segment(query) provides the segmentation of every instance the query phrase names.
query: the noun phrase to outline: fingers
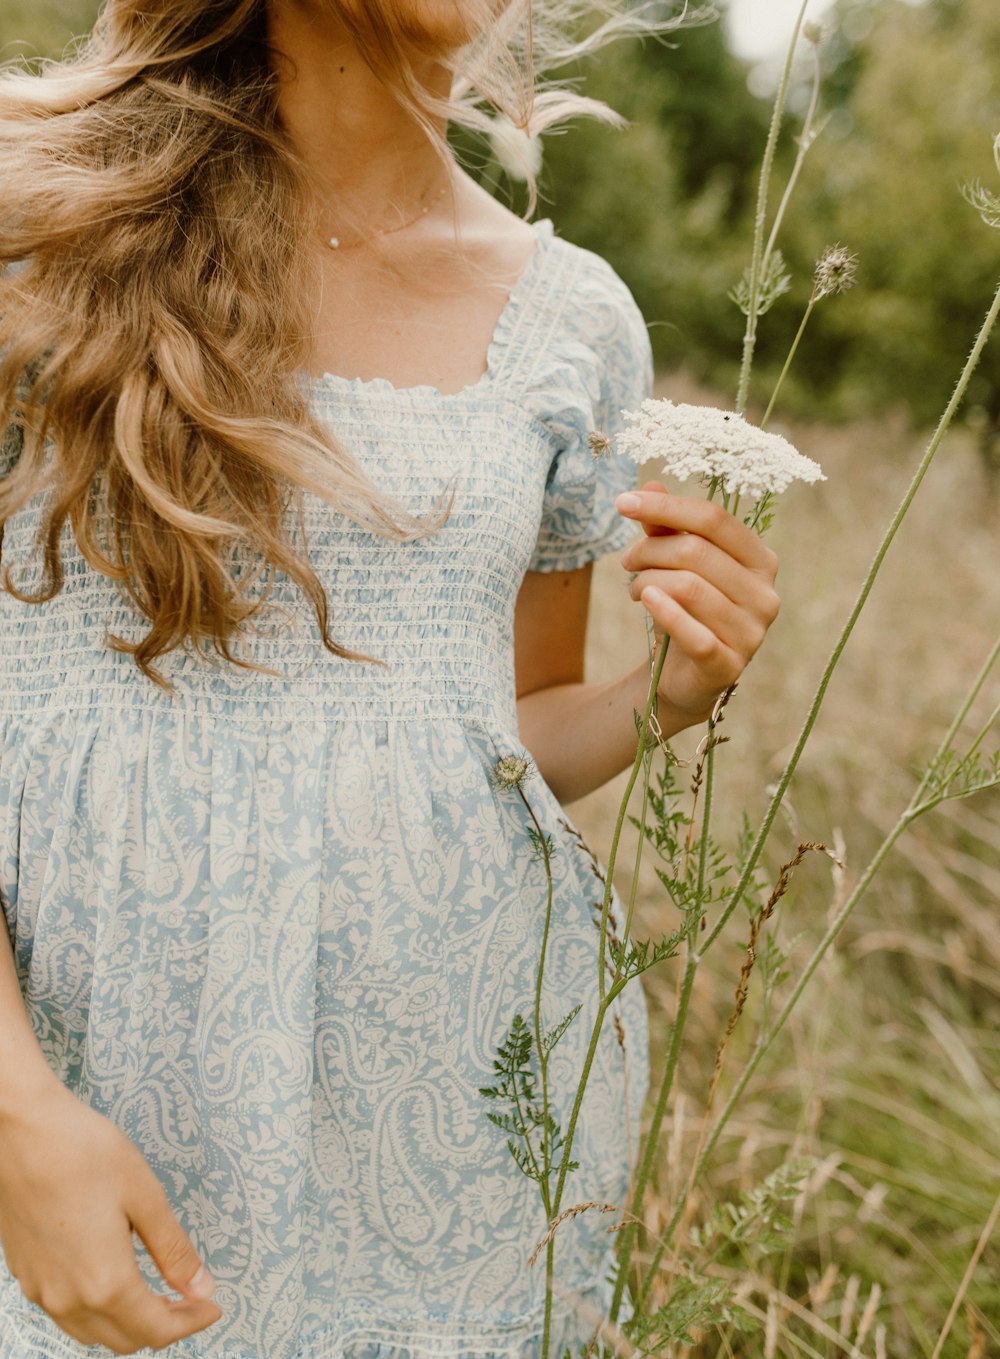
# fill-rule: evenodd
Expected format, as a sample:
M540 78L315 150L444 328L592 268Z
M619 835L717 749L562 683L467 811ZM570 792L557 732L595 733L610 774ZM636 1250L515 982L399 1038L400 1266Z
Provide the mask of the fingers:
M744 659L728 646L708 627L690 614L674 599L651 585L643 591L641 599L657 626L672 639L698 667L705 694L714 696L735 682L741 675L745 665Z
M727 646L748 661L761 645L767 630L767 622L755 612L739 606L706 579L696 573L680 570L663 571L645 570L630 583L630 596L637 601L645 599L645 592L651 588L679 604L688 615L697 621Z
M760 573L772 583L777 573L777 557L753 531L715 503L695 497L671 495L664 490L644 489L617 497L616 506L625 517L640 522L649 537L651 528L667 532L696 534L707 540L749 569Z
M674 535L675 530L656 524L651 521L642 521L643 532L648 536ZM641 488L642 492L654 491L666 494L668 489L663 483L655 481L648 481Z
M665 572L676 572L704 580L734 605L750 612L767 626L774 621L781 605L775 590L761 574L750 570L707 539L696 534L684 533L642 538L630 545L620 559L623 568L638 575L638 589L633 581L632 598L637 599L644 585L650 584L669 590L669 585L661 578Z
M130 1286L119 1299L115 1311L118 1327L141 1344L161 1348L211 1325L222 1317L222 1310L212 1299L216 1287L193 1244L177 1219L161 1185L147 1163L139 1160L123 1204L132 1228L141 1239L166 1283L184 1298L172 1299L150 1292L136 1266ZM117 1318L128 1317L127 1327Z
M132 1227L141 1239L165 1281L177 1292L194 1301L211 1299L215 1291L215 1284L205 1269L198 1253L177 1219L162 1187L153 1172L144 1162L139 1162L125 1205Z
M26 1290L26 1295L50 1315L64 1331L85 1345L104 1344L117 1353L129 1354L146 1347L163 1348L212 1324L221 1317L221 1308L209 1301L171 1303L170 1299L152 1294L139 1272L132 1246L131 1234L123 1222L122 1237L110 1248L107 1233L103 1238L109 1261L106 1269L93 1271L83 1283L75 1284L64 1278L55 1284Z

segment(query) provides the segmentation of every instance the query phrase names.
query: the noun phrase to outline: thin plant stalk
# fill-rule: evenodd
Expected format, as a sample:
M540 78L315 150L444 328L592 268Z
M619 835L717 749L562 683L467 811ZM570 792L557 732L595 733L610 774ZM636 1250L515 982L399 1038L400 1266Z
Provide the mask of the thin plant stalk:
M638 733L638 747L632 771L619 810L607 868L600 934L599 1002L584 1063L564 1139L559 1176L555 1193L552 1197L552 1216L557 1215L561 1205L576 1128L605 1017L612 1001L617 994L617 989L608 990L605 978L605 965L608 919L613 882L612 873L630 796L646 753L653 710L656 705L658 687L669 645L669 635L664 634L652 669L646 703Z
M645 1151L633 1188L629 1224L623 1229L619 1243L617 1273L609 1320L616 1322L620 1310L647 1184L652 1173L662 1127L680 1055L695 975L703 953L692 945L691 938L700 928L700 919L694 923L687 941L687 958L671 1033L671 1042L646 1141ZM707 859L708 831L712 808L715 720L709 719L702 820L699 850L697 889L697 902L703 901Z
M652 749L646 754L643 772L642 805L639 821L639 835L623 931L623 939L629 939L640 882L640 871L646 834L650 787L649 770L652 760Z
M771 395L768 405L760 422L761 429L766 426L785 378L795 357L798 347L819 297L814 293L810 298L799 327Z
M765 275L786 210L799 177L805 158L817 135L812 129L817 111L822 77L818 45L813 43L814 70L810 101L798 143L798 149L794 165L775 216L761 262L761 274ZM793 50L797 38L797 33L793 43Z
M889 548L937 452L962 400L985 345L1000 313L1000 284L998 284L993 300L947 406L912 479L880 543L850 614L835 644L812 700L795 747L782 774L742 870L738 883L703 946L703 953L713 943L742 899L767 840L772 826L823 704L831 678L870 594Z
M755 347L763 260L764 230L768 191L778 136L783 115L794 55L809 0L802 0L790 43L781 79L773 107L772 116L759 179L755 218L754 239L750 270L749 299L737 395L737 412L742 415L745 411L749 389L750 372Z
M982 1231L959 1287L954 1297L947 1317L930 1359L939 1359L959 1309L964 1299L976 1268L1000 1218L1000 1194L998 1194L988 1219Z
M600 999L604 1000L606 992L605 969L607 927L613 886L613 873L617 857L617 853L631 795L645 758L653 709L656 704L658 686L669 645L669 635L664 634L657 657L653 665L646 703L640 726L637 750L628 782L620 804L608 859L600 929L599 961L598 970Z
M701 957L688 940L686 944L687 957L671 1034L671 1041L653 1115L650 1131L647 1135L644 1155L634 1184L629 1223L623 1230L619 1247L615 1287L609 1317L612 1322L616 1322L623 1298L636 1231L635 1216L641 1213L645 1188L650 1176L658 1148L659 1136L680 1055L694 980Z
M543 983L553 903L553 882L549 844L535 813L524 794L522 787L518 784L518 792L535 826L539 850L543 858L547 883L547 896L539 963L537 971L534 1007L534 1033L539 1065L543 1106L542 1144L541 1148L542 1168L540 1186L547 1219L546 1228L550 1227L553 1216L550 1187L551 1155L549 1120L548 1055L542 1040L541 1027L541 1008ZM542 1359L548 1359L552 1308L552 1285L554 1270L554 1238L550 1238L546 1252L546 1282L542 1350Z
M518 792L534 824L546 873L547 893L542 940L536 978L534 1006L534 1035L540 1070L543 1106L542 1149L542 1166L548 1172L551 1154L549 1144L548 1125L549 1103L548 1080L548 1057L542 1041L541 1026L541 1010L543 983L553 903L553 880L549 845L534 811L524 794L523 789L518 784ZM543 1177L541 1185L544 1207L550 1224L552 1213L547 1172Z

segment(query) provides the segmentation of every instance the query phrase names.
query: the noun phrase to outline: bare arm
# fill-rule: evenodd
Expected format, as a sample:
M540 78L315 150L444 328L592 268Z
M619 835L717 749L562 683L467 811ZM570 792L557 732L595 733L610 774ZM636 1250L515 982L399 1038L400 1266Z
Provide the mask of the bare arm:
M58 1079L50 1068L34 1035L20 992L13 951L6 925L0 915L0 1136L6 1122L28 1103L44 1092L60 1085Z
M638 743L632 711L645 708L650 673L644 664L615 680L599 684L584 683L584 654L591 587L592 566L567 573L528 572L522 585L515 616L515 654L520 735L544 778L562 803L573 802L611 779L633 761ZM687 725L678 718L672 725L667 704L660 704L658 716L666 736Z

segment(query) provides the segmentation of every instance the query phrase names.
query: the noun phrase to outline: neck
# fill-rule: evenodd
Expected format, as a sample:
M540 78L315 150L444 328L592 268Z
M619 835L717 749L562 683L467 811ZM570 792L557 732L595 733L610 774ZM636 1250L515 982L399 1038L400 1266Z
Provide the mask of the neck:
M331 6L312 0L277 0L269 6L268 33L279 76L279 111L285 129L308 168L321 210L328 216L331 228L352 221L380 226L391 212L415 211L446 182L446 170L423 128L369 67L348 30L331 10ZM428 57L415 57L414 73L426 88L441 99L448 96L452 76L446 67ZM443 118L437 125L443 136L445 125Z

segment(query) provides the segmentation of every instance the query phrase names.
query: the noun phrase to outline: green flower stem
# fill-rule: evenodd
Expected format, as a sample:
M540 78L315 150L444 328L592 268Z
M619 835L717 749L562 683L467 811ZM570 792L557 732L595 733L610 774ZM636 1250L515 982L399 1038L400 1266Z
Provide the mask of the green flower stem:
M572 1144L585 1090L596 1053L599 1039L605 1017L614 997L610 995L600 1000L594 1023L564 1142L564 1153L561 1160L560 1172L555 1193L553 1197L553 1217L557 1216L561 1206Z
M619 1245L617 1274L609 1318L613 1323L617 1320L627 1279L627 1272L636 1233L636 1219L641 1220L644 1191L652 1171L661 1128L679 1059L694 979L702 955L694 950L689 941L687 947L688 956L683 978L663 1077L660 1086L642 1161L635 1183L628 1225L623 1229Z
M933 460L961 402L983 349L1000 313L1000 284L948 404L906 492L882 539L849 617L834 647L813 698L795 747L787 763L746 860L739 880L728 902L703 946L703 953L713 943L742 899L767 840L772 826L822 706L831 678L867 600L888 550Z
M606 995L605 966L607 928L613 885L613 874L620 840L630 798L645 757L652 711L656 703L658 686L669 645L669 635L665 634L662 639L659 652L652 670L645 708L639 730L637 749L631 773L620 805L608 859L600 929L599 962L599 995L602 1003Z
M669 646L669 634L664 634L652 671L646 704L638 734L638 748L629 781L620 806L607 867L600 936L599 985L599 1003L563 1144L559 1178L552 1202L552 1217L557 1216L560 1209L577 1123L604 1021L611 1004L621 988L615 984L610 993L605 985L605 967L607 928L613 882L613 869L630 796L646 753L651 717L656 700L659 682ZM648 796L648 780L644 786L644 796Z
M778 395L797 351L799 344L818 299L814 292L810 298L801 322L771 396L770 400L760 423L761 429L765 427L771 414Z
M542 1349L541 1359L548 1359L550 1346L554 1271L554 1254L555 1240L554 1234L549 1237L546 1248L546 1283Z
M809 0L802 0L790 42L781 80L776 96L758 184L753 250L751 260L750 293L737 395L737 412L742 415L745 411L749 387L750 372L756 340L760 284L763 260L763 241L768 191L778 135L783 114L794 54Z
M822 78L822 73L818 45L813 44L813 81L809 106L798 142L798 149L795 162L772 225L761 263L761 274L765 275L788 204L790 200L807 154L814 140L813 125L817 111Z
M542 1169L539 1181L546 1217L546 1229L550 1229L554 1215L551 1202L551 1154L549 1122L548 1058L543 1045L541 1029L541 999L553 902L553 882L549 844L536 815L519 784L518 792L534 824L546 872L547 894L541 951L537 972L534 1008L534 1030L541 1080L543 1107L542 1145L541 1149ZM546 1281L542 1347L542 1359L548 1359L551 1327L554 1261L554 1238L550 1238L546 1252Z
M639 836L623 931L623 943L629 939L640 882L640 870L646 836L646 830L649 802L649 778L652 759L652 750L646 752L643 769L642 806L640 815Z
M711 719L708 724L708 748L706 753L704 784L702 822L699 846L699 856L696 901L700 906L704 900L709 831L713 798L714 770L715 755L714 738L715 724Z
M619 1245L617 1275L610 1316L612 1322L617 1321L636 1237L636 1222L641 1219L645 1189L652 1171L683 1039L692 987L701 955L688 944L688 957L672 1032L666 1067L648 1132L643 1160L634 1186L631 1210L632 1219L623 1232ZM699 852L696 900L700 907L704 899L709 829L712 812L715 752L713 739L716 723L710 719L707 730L708 747L706 754L702 817Z
M536 978L534 1009L534 1029L541 1079L543 1104L542 1157L543 1175L540 1181L543 1200L548 1220L547 1227L551 1226L552 1213L549 1182L551 1163L551 1149L549 1145L548 1059L542 1042L541 1023L541 1001L553 902L553 883L549 845L536 815L519 784L518 792L534 824L545 868L547 883L547 895L541 949Z

